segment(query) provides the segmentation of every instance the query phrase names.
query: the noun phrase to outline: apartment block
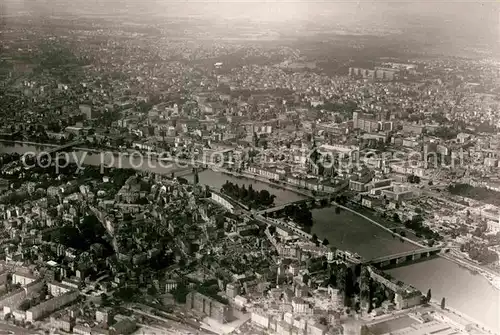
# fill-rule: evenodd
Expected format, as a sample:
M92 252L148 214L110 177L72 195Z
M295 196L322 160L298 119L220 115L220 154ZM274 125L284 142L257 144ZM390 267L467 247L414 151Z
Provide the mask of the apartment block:
M203 295L197 292L190 292L187 296L186 300L186 304L187 308L192 309L200 313L202 313L216 320L221 323L227 323L231 316L230 306L217 301L209 297Z
M59 296L55 297L51 299L29 309L26 313L26 320L32 322L39 319L68 304L69 304L77 299L79 295L79 291L71 291Z

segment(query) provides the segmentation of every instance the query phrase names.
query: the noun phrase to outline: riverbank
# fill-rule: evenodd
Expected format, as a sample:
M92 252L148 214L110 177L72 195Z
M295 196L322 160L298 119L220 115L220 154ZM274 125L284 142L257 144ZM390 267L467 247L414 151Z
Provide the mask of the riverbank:
M435 297L446 297L448 305L489 325L491 329L498 329L498 293L483 276L472 273L463 266L459 266L453 258L449 260L443 257L438 257L427 261L393 269L388 271L394 277L417 288L425 293L430 287ZM379 225L367 224L365 219L351 211L344 210L340 215L336 215L334 207L329 208L313 210L314 222L313 229L317 229L318 235L324 237L328 236L329 243L337 245L342 249L355 251L359 254L363 253L367 258L394 254L407 251L409 247L418 248L412 244L400 242L386 231L380 231ZM259 190L266 189L277 196L275 203L280 205L308 198L304 193L291 188L284 188L283 185L248 176L236 176L232 173L228 174L207 170L199 174L199 182L214 188L220 188L227 180L236 183L248 185L252 184L254 189ZM156 167L145 164L141 167L135 163L133 167L127 163L129 159L123 159L124 168L132 168L142 171L148 171L153 173L166 174L167 170L156 163ZM32 145L5 146L0 144L0 151L22 154L26 152L37 152L37 148ZM100 155L89 155L85 159L83 164L99 165ZM193 174L184 177L189 180L193 180ZM383 224L377 218L372 216L373 221ZM118 166L120 160L115 159L114 165ZM273 187L274 193L269 188Z
M239 173L222 168L211 168L214 172L234 177L238 179L246 179L251 180L265 184L272 188L289 191L306 198L313 198L314 196L311 191L299 188L295 186L282 183L273 182L266 178L247 172ZM399 228L390 225L386 222L381 222L369 214L364 213L346 206L335 203L335 205L354 214L398 238L415 246L421 248L426 246L408 237L404 237L397 233L393 232L393 228ZM498 278L498 274L494 273L483 268L475 266L455 256L447 255L446 259L460 265L478 272L484 276L488 275L491 277ZM58 145L47 143L36 143L25 141L16 141L0 140L0 142L15 144L21 146L31 146L36 148L45 147L55 147ZM78 151L96 153L102 152L103 150L77 147L72 150ZM168 169L164 171L159 165L155 172L165 174L175 172L181 172ZM128 151L121 152L115 151L108 152L115 155L121 155L133 157ZM145 152L151 159L155 159L155 153ZM189 176L189 171L183 171L182 176ZM138 170L142 169L135 164L131 167Z
M491 334L497 335L498 333L488 327L481 322L469 316L462 313L455 309L445 305L445 309L441 309L441 302L436 299L432 299L428 304L435 308L438 312L443 314L452 320L457 319L457 323L462 323L471 324L480 330L487 332Z
M392 219L387 217L385 218L380 217L375 210L364 207L361 205L355 205L356 209L349 207L358 213L363 215L375 221L380 224L384 225L387 228L393 230L396 235L401 235L396 231L404 231L406 235L405 237L415 242L425 245L422 238L418 238L415 234L415 232L405 226L402 222L396 223Z
M498 274L491 271L487 270L480 266L472 264L470 262L457 257L450 254L443 254L442 257L472 271L477 274L479 274L488 280L489 284L496 290L500 292L500 288L493 284L491 281L500 280L500 276Z
M22 141L10 140L0 139L0 143L16 144L21 145L29 145L37 147L56 147L60 145L47 143L42 143L27 141Z
M302 189L300 189L290 185L282 183L275 183L270 181L269 179L265 178L252 174L248 172L243 172L241 175L242 177L247 178L254 180L255 180L268 184L277 188L284 189L304 196L308 198L314 198L314 195L310 191ZM222 172L225 173L231 174L233 173L229 172ZM237 176L237 174L233 174L233 175Z
M272 182L268 179L246 172L240 174L224 169L218 169L216 170L212 169L213 171L239 178L244 178L261 182L277 188L284 189L309 198L314 198L311 192L281 183L276 183ZM403 241L407 242L419 248L428 248L428 246L405 236L404 237L398 233L393 231L393 229L398 227L391 227L379 222L372 218L356 210L332 201L333 205L350 212L391 234L397 237ZM447 260L464 267L470 270L474 270L487 279L488 279L488 276L498 276L498 275L471 264L457 257L446 254L440 254L439 256ZM318 237L323 238L323 235ZM498 289L493 284L492 286Z
M489 276L496 278L498 278L498 274L486 270L478 266L471 264L468 262L457 257L445 253L441 253L439 256L445 259L455 263L468 269L471 269L477 271L477 273L481 275L490 281ZM341 208L349 211L356 215L357 215L377 226L384 230L389 232L410 243L421 248L428 248L428 246L422 244L393 232L393 231L382 224L348 207L332 202L337 206ZM499 289L490 283L494 288L498 290Z
M406 237L404 237L399 234L394 232L389 228L382 224L372 219L365 215L358 212L357 211L343 205L341 205L333 201L331 202L336 206L340 208L348 211L360 217L361 217L369 222L390 233L393 234L401 239L421 248L426 248L429 246L426 246L410 239Z

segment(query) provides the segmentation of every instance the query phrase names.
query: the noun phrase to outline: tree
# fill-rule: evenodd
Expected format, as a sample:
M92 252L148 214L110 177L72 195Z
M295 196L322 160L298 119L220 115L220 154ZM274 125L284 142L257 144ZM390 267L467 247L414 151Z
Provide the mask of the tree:
M338 250L335 246L331 246L333 247L330 247L330 251L334 254L334 257L336 257L337 251Z
M131 287L122 287L114 291L114 294L115 298L128 302L134 301L134 300L138 295L139 291L138 290Z
M323 242L321 243L325 246L329 245L329 242L327 238L324 238Z
M139 200L138 198L136 202L135 200L135 204L142 205L147 205L149 202L147 198L139 198Z
M259 137L256 132L254 132L253 137L254 146L257 147L258 147L259 143Z
M186 301L186 297L189 292L189 291L185 284L181 283L179 283L179 285L171 292L174 297L175 301L179 303L185 303Z
M105 306L109 303L108 297L106 293L101 293L100 297L101 299L101 304Z
M23 311L24 311L28 310L31 306L31 301L29 300L25 300L19 305L19 309Z
M443 297L441 301L441 309L443 309L444 310L446 306L445 299L445 297Z
M46 283L44 283L41 289L39 294L40 298L42 301L45 300L46 295L47 297L48 291L48 287Z
M337 274L337 287L341 292L345 294L346 286L346 271L344 267L340 267Z
M327 200L329 199L321 199L320 201L320 205L321 207L325 207L328 206L329 201Z
M428 303L430 301L432 296L431 293L431 289L429 288L427 292L426 299Z
M188 180L182 177L178 177L176 178L179 183L179 184L186 185L190 183L187 181Z
M361 298L365 300L369 303L370 303L370 284L371 278L370 273L368 269L368 267L364 266L361 268L360 279L360 294Z
M409 180L407 181L413 184L417 184L421 182L419 181L421 181L419 176L414 175L410 175L407 180Z
M181 258L178 263L179 267L182 268L186 265L186 260L185 262L184 258Z
M158 292L157 291L156 287L154 285L150 286L147 290L147 293L152 296L156 296Z

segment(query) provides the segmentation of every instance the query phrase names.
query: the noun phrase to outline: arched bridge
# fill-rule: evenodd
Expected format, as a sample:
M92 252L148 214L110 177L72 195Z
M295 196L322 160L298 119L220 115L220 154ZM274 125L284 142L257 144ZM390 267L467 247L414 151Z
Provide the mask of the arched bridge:
M438 255L442 251L442 247L435 247L431 248L426 248L414 250L392 255L380 257L371 260L365 263L373 266L380 269L390 267L396 267L401 266L407 263L423 259L429 259Z

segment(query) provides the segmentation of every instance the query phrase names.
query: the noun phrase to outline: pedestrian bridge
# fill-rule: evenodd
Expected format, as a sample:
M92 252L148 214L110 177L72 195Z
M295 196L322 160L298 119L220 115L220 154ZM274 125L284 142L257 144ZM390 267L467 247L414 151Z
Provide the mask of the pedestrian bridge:
M442 247L435 247L431 248L426 248L409 251L402 253L395 254L387 256L379 257L368 261L364 264L374 265L373 266L380 269L391 267L399 267L411 262L423 260L430 259L438 255L442 251Z

